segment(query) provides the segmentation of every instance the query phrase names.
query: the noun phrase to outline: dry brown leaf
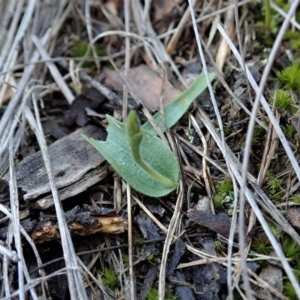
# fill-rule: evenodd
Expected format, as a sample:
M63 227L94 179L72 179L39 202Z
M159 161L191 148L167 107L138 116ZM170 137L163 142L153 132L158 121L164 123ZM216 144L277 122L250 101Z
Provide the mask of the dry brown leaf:
M140 65L136 67L129 70L127 81L131 89L135 95L137 95L142 102L148 109L153 110L158 110L160 106L160 97L162 88L163 80L158 74L145 65ZM104 71L106 76L105 80L105 84L111 88L122 93L123 89L123 82L121 77L118 72L107 69ZM180 95L180 91L174 88L169 82L165 82L165 91L163 97L163 104L166 105Z
M158 34L160 34L166 32L171 23L174 19L174 15L176 14L175 6L177 5L175 0L155 0L152 2L153 8L153 18L155 30L156 30Z
M195 209L190 211L189 211L187 215L189 219L196 223L200 225L208 228L212 230L225 237L228 237L230 232L231 220L228 215L224 213L217 215L216 215L202 211L199 211Z

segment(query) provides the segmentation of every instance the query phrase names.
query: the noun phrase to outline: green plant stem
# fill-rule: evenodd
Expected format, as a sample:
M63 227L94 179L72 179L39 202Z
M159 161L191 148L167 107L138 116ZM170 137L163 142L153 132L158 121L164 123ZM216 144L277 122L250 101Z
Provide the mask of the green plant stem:
M147 165L143 160L140 154L140 146L143 138L143 134L141 130L140 129L140 125L139 120L135 111L131 111L129 115L128 116L126 127L127 134L132 156L136 163L145 171L152 177L164 184L166 186L171 188L175 186L176 183L156 171Z
M140 154L139 147L142 140L142 135L143 134L139 133L129 139L129 142L131 150L132 155L137 164L145 171L151 176L155 178L157 180L161 182L168 187L174 187L175 183L171 180L157 172L148 166L143 160Z
M270 27L271 13L270 0L264 0L265 10L265 27L266 31L270 32Z
M142 159L138 160L140 161L136 161L148 174L156 179L161 182L168 187L173 188L175 183L171 180L157 172L151 168L145 163L144 163Z

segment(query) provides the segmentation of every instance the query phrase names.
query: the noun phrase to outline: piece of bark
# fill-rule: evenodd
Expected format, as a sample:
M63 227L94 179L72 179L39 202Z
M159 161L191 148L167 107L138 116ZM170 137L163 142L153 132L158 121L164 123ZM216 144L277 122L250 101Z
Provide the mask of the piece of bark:
M221 291L224 291L226 287L227 281L226 271L223 266L217 263L213 263L211 264L207 264L203 267L202 271L203 281L203 300L208 300L212 299L217 300L221 299L219 296Z
M86 190L90 187L96 184L106 177L107 173L107 166L99 166L93 170L91 170L84 176L74 183L59 189L60 200L64 200L73 196L77 195ZM44 196L40 199L38 199L29 203L32 208L37 209L46 209L52 206L53 204L52 193Z
M196 299L194 293L186 281L185 277L183 273L179 271L176 271L174 278L171 279L175 282L182 283L175 286L176 295L177 295L179 300L194 300Z
M155 223L143 212L142 212L134 219L137 224L142 234L144 239L147 240L157 239L161 237L159 233L158 232L159 229ZM155 253L158 251L155 245L156 244L145 244L144 249L145 253Z
M174 252L168 260L166 270L166 275L169 276L173 273L183 255L184 255L185 251L185 243L180 239L178 239L175 244Z
M95 139L105 139L105 132L94 126L88 126L78 130L71 134L55 142L48 147L49 157L50 157L51 167L59 193L60 201L79 194L103 179L106 175L107 166L102 166L105 160L96 149L83 139L82 134ZM41 153L38 152L25 158L16 168L17 187L22 191L24 200L28 202L31 207L39 209L46 209L53 205L53 201L47 174ZM9 183L9 173L3 179Z
M141 300L145 300L149 291L153 286L154 285L154 281L157 275L157 268L155 267L153 267L149 269L146 275L141 289L141 293L139 299Z

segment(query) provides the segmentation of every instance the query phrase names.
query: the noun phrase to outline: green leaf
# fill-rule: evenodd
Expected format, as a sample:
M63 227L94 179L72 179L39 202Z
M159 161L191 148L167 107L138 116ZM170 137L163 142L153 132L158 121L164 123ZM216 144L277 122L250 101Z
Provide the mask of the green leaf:
M187 89L180 95L174 100L168 104L164 108L164 115L167 127L170 128L176 124L184 114L195 99L207 88L207 84L205 74L201 73ZM154 135L158 135L155 130L149 121L142 125L142 130L146 131ZM162 117L160 112L157 112L153 117L163 132L165 131ZM215 77L215 73L210 73L208 78L212 81Z
M140 129L138 120L135 112L129 115L128 122L124 124L116 120L112 117L108 115L106 116L109 123L108 130L108 136L105 142L92 139L84 136L87 141L98 150L119 174L122 177L136 190L146 195L153 197L160 197L168 194L176 188L179 180L179 167L177 159L168 147L164 144L162 140ZM135 141L136 136L140 137Z
M108 115L106 116L109 123L107 130L108 136L105 142L96 140L83 136L91 145L95 147L121 176L136 190L146 195L153 197L159 197L167 195L177 187L179 176L179 167L177 159L168 147L162 140L156 137L157 133L149 122L140 127L140 122L135 112L130 112L126 125L120 122ZM174 126L187 110L196 97L200 95L207 86L206 80L204 74L200 74L190 87L178 97L164 108L164 114L167 127ZM164 132L164 126L160 113L155 113L154 118L160 127ZM211 73L209 76L210 80L214 80L215 74Z

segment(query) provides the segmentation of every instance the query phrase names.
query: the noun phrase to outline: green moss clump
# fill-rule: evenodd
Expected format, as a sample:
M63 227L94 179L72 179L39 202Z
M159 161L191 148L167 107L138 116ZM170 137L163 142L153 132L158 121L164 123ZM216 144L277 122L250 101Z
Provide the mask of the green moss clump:
M283 285L283 294L289 299L297 299L297 295L291 283L289 282L288 282Z
M286 12L289 10L289 6L290 6L289 2L285 0L275 0L274 2L281 8Z
M269 191L271 194L275 194L279 192L280 192L282 184L283 184L283 180L282 179L278 179L273 177L270 177L267 183L268 183L268 187Z
M252 141L253 144L257 144L261 145L261 144L265 139L266 134L266 130L263 128L257 125L258 126L255 126L253 134Z
M148 292L146 298L146 300L157 300L158 298L158 289L154 288L151 288ZM175 295L173 295L171 291L169 290L171 289L166 289L165 296L165 300L176 300L179 298Z
M281 238L283 234L283 232L281 228L277 225L274 224L270 222L268 222L269 227L271 231L277 240Z
M119 282L118 278L117 273L114 269L108 268L109 269L105 269L103 273L103 281L105 285L109 288L113 290L114 289L118 287L119 283Z
M126 269L129 265L129 256L126 254L122 254L123 264Z
M300 246L293 239L288 236L284 235L283 237L283 241L282 245L283 251L286 257L292 260L290 264L293 268L293 272L298 282L299 282L300 276ZM288 299L297 299L297 297L293 287L288 279L289 278L284 278L284 280L283 291L284 295L288 297Z
M278 77L279 82L284 89L290 90L296 92L300 92L300 80L299 82L300 74L300 67L299 63L295 62L292 65L283 70L276 73L277 79Z
M284 126L283 124L281 127L284 133L287 138L293 138L297 133L296 128L295 130L294 126L288 124Z
M272 249L272 246L267 242L262 240L256 239L258 240L254 240L254 241L251 248L256 252L260 254L267 255L269 255Z
M287 258L293 259L294 260L298 260L300 257L300 246L294 241L290 238L288 238L286 237L283 242L283 251Z
M224 193L227 194L233 191L233 184L231 180L232 179L226 178L224 180L217 184L217 188L220 193Z
M157 300L158 298L158 290L154 288L151 288L148 292L146 296L146 300Z
M89 46L88 42L84 41L74 41L73 44L72 53L72 57L78 58L82 58L86 56L88 52L87 60L88 59L93 61L84 61L83 66L85 68L91 68L95 67L95 63L93 60L94 59L93 54L91 49L89 49ZM94 47L96 51L97 56L101 57L106 56L107 56L107 52L100 47L99 44L94 44Z
M74 53L72 53L73 55L71 56L76 57L80 57L80 58L84 56L88 50L88 44L86 42L78 41L76 42L74 42L74 47L72 52Z
M217 193L215 195L213 199L213 202L216 208L218 209L223 207L227 212L230 216L232 214L233 210L234 195L233 190L233 184L231 180L232 179L226 178L224 180L217 184L216 189L217 189Z
M293 49L291 50L299 50L300 46L300 32L296 31L289 30L291 31L287 31L284 36L284 41L288 43L289 47Z
M293 195L292 197L292 201L298 203L300 203L300 195Z
M266 192L269 197L272 201L276 203L280 203L282 202L282 198L285 192L284 189L284 181L281 179L275 178L273 174L270 172L266 173L268 174L266 182Z
M290 92L280 89L279 89L275 91L272 98L272 104L276 105L275 106L275 107L280 108L288 112L293 115L296 113L297 109L293 106L294 102ZM299 86L300 88L300 83Z
M225 245L221 242L221 241L217 240L215 242L215 250L218 251L225 251L226 249Z
M87 42L81 41L76 41L74 42L73 51L73 57L80 57L80 58L85 56L89 48L89 46ZM98 44L94 44L94 46L96 50L98 56L107 56L107 52L105 50L101 49L99 45ZM91 56L93 55L88 55Z

